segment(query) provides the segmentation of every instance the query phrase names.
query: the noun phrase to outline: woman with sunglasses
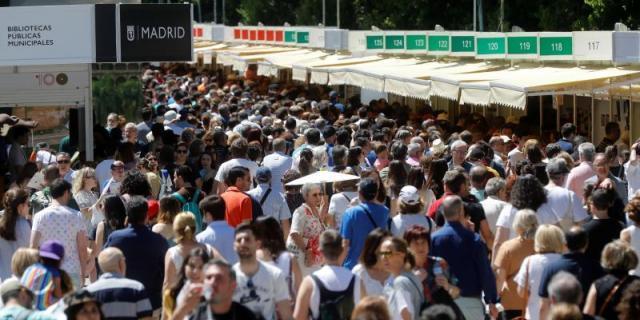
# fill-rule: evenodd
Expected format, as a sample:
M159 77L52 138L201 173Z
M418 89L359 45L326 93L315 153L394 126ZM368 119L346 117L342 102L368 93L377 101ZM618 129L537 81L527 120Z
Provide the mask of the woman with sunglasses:
M94 168L86 167L77 172L73 181L72 188L72 195L79 207L81 212L87 223L87 230L93 229L104 217L101 212L95 210L95 206L98 201L98 195L96 191L98 187L98 183L96 177Z
M323 195L320 184L307 183L303 186L301 191L305 202L298 208L293 213L291 228L287 242L287 247L296 257L301 267L303 277L320 268L322 261L322 257L319 248L319 239L320 235L325 229L325 221L328 217L328 204Z
M203 247L195 247L189 251L189 254L185 258L179 273L178 280L173 287L165 290L163 297L163 319L170 319L177 305L186 298L187 290L192 283L203 283L204 279L203 266L209 262L210 256Z
M402 239L393 237L389 237L382 242L378 251L378 256L382 263L385 270L391 274L392 280L388 281L384 289L390 311L394 318L404 320L419 319L422 306L424 302L424 294L420 279L410 271L415 265L415 261L413 256L409 250L407 243Z

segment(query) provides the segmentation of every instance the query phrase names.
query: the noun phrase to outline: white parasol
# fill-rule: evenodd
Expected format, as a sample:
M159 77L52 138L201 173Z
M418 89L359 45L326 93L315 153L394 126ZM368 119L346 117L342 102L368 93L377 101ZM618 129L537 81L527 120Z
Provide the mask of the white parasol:
M361 178L358 176L328 171L318 171L308 175L297 179L286 184L288 186L303 185L307 183L330 183L335 182L353 180L357 180Z

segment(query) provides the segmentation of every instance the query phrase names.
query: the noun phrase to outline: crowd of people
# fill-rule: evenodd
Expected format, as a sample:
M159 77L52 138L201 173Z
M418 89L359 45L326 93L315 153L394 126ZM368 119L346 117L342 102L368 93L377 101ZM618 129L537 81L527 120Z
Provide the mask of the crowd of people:
M478 114L461 114L455 118L426 106L413 113L405 106L375 99L364 105L352 98L342 103L338 94L299 86L272 84L265 80L218 82L215 74L190 72L179 76L161 68L145 70L142 79L147 96L141 122L134 123L115 113L94 127L95 163L78 161L72 144L57 151L43 144L28 157L23 147L35 123L0 114L0 122L12 126L1 142L8 150L2 156L5 190L0 218L0 319L381 319L640 319L640 141L623 140L617 122L606 125L606 136L597 146L578 134L575 124L564 123L556 141L543 141L524 119L485 118ZM351 175L350 179L296 183L297 178L312 178L323 171Z

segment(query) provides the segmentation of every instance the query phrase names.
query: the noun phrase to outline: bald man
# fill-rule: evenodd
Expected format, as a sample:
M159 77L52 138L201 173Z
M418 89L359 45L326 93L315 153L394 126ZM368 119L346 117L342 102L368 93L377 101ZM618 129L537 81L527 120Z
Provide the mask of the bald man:
M143 284L137 281L125 278L126 268L126 260L121 250L114 247L110 247L103 250L98 257L98 263L103 273L97 281L85 288L94 294L97 300L102 303L102 310L105 315L105 319L151 319L152 313L152 307Z

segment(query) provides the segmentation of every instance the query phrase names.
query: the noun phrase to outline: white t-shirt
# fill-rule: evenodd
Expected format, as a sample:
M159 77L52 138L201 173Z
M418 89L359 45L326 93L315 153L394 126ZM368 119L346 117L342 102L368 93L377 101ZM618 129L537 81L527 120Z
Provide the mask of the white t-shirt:
M402 238L406 230L415 225L419 225L424 227L430 233L431 233L434 222L428 217L422 214L397 214L392 220L391 226L390 230L393 236L397 237Z
M312 274L320 279L326 289L333 291L342 291L346 290L353 276L355 279L353 290L353 300L355 306L359 301L361 296L360 287L361 282L359 276L352 273L349 269L339 266L332 266L326 265ZM311 311L312 316L314 319L319 317L320 293L320 289L313 280L313 287L309 306Z
M517 162L522 160L525 159L524 153L519 150L518 148L515 148L509 152L507 156L509 160L509 165L510 163L511 168L515 168Z
M330 215L334 217L336 224L336 229L340 230L342 216L346 210L350 207L351 200L358 198L358 193L355 191L346 191L344 192L336 193L331 196L328 212Z
M547 253L545 254L536 254L525 258L518 272L514 278L515 283L520 287L525 288L528 286L529 296L526 313L526 319L539 319L540 315L539 312L541 300L537 293L539 289L543 270L545 266L561 258L561 255L556 253Z
M362 281L364 285L366 292L367 296L384 296L384 284L373 278L369 274L365 267L361 264L357 264L352 270L352 273L358 276ZM392 281L392 276L389 276L384 282Z
M38 150L36 154L36 162L40 162L44 166L57 163L56 158L56 156L52 153L46 150Z
M548 186L544 186L547 191L547 203L552 210L554 211L556 216L560 219L563 230L568 230L574 223L583 221L588 218L588 214L582 205L581 199L571 190L557 186Z
M285 277L281 271L276 267L258 261L259 265L258 271L250 278L242 272L240 267L240 263L236 263L233 267L236 274L236 278L237 286L233 296L233 300L252 310L255 314L261 314L267 320L276 320L276 303L290 300L288 289L287 289Z
M215 179L216 181L224 183L225 178L228 172L233 168L237 166L245 167L250 171L252 179L255 177L258 167L256 163L250 160L242 158L235 158L237 159L232 159L225 162L221 164L216 174Z
M480 202L484 210L487 222L491 231L495 234L496 230L496 225L498 218L500 214L503 209L507 204L506 202L491 196Z
M55 205L51 205L34 215L32 230L40 233L40 244L50 240L57 240L61 242L65 249L65 253L61 268L71 274L75 274L79 275L81 270L77 244L77 234L82 233L87 234L86 225L81 213L65 206Z
M496 224L497 227L501 227L509 230L509 240L517 237L517 233L512 227L516 214L518 210L510 204L507 204L501 212ZM537 215L539 225L546 224L555 224L559 222L559 218L555 214L555 213L550 207L548 202L540 206L536 212L536 217Z

